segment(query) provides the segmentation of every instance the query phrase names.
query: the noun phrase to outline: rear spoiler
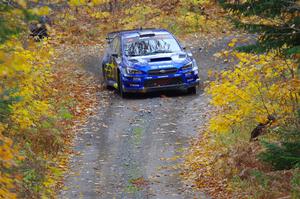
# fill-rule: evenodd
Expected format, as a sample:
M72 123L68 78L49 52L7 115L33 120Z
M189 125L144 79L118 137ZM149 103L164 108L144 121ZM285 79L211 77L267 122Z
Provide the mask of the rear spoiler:
M137 32L147 30L150 31L146 33L145 31L145 33L140 35L140 37L148 37L155 36L155 34L150 32L151 30L155 30L156 29L157 31L157 28L139 28L139 29L123 30L112 32L108 33L107 37L106 39L108 43L111 43L115 36L120 33L123 32ZM164 29L158 29L161 30L166 30Z
M156 35L153 33L150 32L141 34L140 35L141 38L146 37L153 37Z

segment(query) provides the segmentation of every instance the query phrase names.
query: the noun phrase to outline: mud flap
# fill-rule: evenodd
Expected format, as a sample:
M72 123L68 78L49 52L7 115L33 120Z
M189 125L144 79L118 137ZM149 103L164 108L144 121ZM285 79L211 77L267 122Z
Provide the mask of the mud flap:
M118 83L114 83L113 86L115 89L118 89Z

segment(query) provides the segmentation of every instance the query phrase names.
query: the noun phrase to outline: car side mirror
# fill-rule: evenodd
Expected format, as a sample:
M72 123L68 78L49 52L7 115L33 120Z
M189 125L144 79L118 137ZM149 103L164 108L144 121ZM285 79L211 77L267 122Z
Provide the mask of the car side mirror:
M192 57L193 55L191 50L187 50L186 53L189 57Z
M107 37L106 39L108 44L111 44L112 40L112 38Z
M184 41L182 42L180 42L181 48L184 50L188 49L187 48L186 42Z

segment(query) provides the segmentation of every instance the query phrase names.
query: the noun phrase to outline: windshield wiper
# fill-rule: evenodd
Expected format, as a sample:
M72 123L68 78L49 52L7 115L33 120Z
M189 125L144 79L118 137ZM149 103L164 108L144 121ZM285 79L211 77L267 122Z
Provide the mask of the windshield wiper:
M171 53L174 51L166 50L158 50L151 52L145 54L148 55L160 53Z
M155 50L157 51L150 52L143 54L132 54L126 55L131 57L140 56L149 55L161 53L171 53L174 51L166 50Z
M130 54L125 56L133 57L138 56L142 56L139 54Z

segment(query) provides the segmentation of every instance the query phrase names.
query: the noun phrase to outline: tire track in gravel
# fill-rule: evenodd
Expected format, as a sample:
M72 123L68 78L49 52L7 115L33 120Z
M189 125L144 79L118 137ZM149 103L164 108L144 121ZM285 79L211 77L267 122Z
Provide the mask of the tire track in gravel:
M122 100L116 94L111 93L112 97L110 106L105 111L100 108L98 114L92 117L88 123L81 128L81 134L77 137L75 150L82 154L74 157L71 162L72 168L72 172L66 182L68 189L62 192L62 198L180 198L191 198L198 197L200 193L195 194L190 186L182 183L180 179L180 170L175 166L182 161L177 158L188 145L190 139L196 131L196 126L191 125L199 118L188 117L188 112L192 113L196 110L189 107L198 107L205 104L200 96L183 96L182 91L163 93L169 97L161 98L158 96L162 93L156 93L145 96L139 98Z

